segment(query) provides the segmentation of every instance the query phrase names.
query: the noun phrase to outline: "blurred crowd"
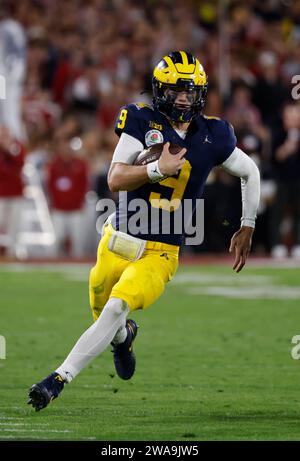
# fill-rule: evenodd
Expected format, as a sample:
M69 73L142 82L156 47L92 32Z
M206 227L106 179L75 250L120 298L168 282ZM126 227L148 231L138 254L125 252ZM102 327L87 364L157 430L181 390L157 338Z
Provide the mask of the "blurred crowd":
M289 256L300 258L300 85L297 91L297 74L300 82L300 2L295 0L250 0L246 1L182 0L28 0L16 1L0 0L0 75L6 75L6 100L0 100L0 246L11 256L27 255L16 241L20 226L30 230L24 218L20 219L22 204L25 199L38 210L34 231L38 225L55 235L50 255L82 257L94 255L99 236L96 231L96 204L99 199L112 196L107 187L106 176L117 139L114 133L114 122L121 106L131 102L151 102L151 72L162 56L173 50L191 51L202 63L208 75L209 89L204 114L225 117L234 127L239 145L259 166L262 178L262 195L254 242L255 254L270 254L277 258ZM222 252L227 250L231 235L240 225L241 201L239 180L215 168L211 174L205 191L205 243L192 251ZM34 191L33 186L44 191L46 202Z

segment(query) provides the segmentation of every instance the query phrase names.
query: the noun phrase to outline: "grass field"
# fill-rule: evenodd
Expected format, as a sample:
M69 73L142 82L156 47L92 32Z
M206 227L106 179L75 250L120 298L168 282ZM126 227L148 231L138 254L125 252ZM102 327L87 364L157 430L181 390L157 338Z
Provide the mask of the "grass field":
M0 440L268 440L300 440L300 362L291 358L291 338L300 333L300 269L281 269L247 267L237 276L230 267L214 266L198 266L182 267L162 298L147 311L132 314L140 326L135 348L137 359L137 372L131 381L125 383L115 376L111 353L109 349L78 376L48 408L38 413L26 404L28 387L45 376L60 364L79 336L92 323L88 303L87 266L46 268L0 266L0 334L6 338L7 358L0 361Z

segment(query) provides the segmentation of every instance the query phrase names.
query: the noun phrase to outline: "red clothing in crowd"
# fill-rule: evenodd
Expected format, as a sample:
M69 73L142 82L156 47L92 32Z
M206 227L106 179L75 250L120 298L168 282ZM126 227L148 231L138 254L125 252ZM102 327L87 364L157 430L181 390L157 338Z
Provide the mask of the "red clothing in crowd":
M63 211L71 211L80 210L83 206L88 184L88 170L86 161L82 159L74 157L69 160L64 160L59 156L55 156L48 167L48 190L52 208Z
M56 69L53 80L52 89L54 100L63 107L67 104L67 89L81 73L81 70L75 66L67 60L63 60L59 62L59 63Z
M25 150L21 143L14 141L11 145L9 151L0 148L0 198L6 198L21 197L23 193L22 169L24 164Z
M120 110L120 104L109 103L106 104L102 104L98 110L97 115L97 120L100 126L104 128L109 128L113 125Z

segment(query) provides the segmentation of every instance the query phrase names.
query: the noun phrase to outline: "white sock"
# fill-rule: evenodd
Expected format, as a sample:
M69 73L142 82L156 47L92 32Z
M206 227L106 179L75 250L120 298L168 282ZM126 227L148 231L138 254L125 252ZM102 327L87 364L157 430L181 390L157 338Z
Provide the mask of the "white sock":
M124 325L121 326L114 337L112 341L113 344L119 344L123 343L126 339L127 337L126 320L126 318L124 324Z
M126 317L129 311L127 304L122 300L118 298L110 298L96 322L88 329L87 329L79 339L61 366L55 370L64 379L69 382L93 359L102 353L112 341L116 335L116 333L123 330L126 323Z

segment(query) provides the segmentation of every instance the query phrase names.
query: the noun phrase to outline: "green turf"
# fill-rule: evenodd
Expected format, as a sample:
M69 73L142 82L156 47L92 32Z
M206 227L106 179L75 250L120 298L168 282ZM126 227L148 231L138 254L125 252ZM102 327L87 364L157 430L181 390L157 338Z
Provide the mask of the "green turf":
M228 267L182 267L162 298L151 308L144 312L135 312L132 317L141 325L135 346L137 361L137 371L132 381L124 382L115 376L111 351L107 351L78 376L48 408L38 413L26 404L27 387L45 376L60 364L78 337L91 322L85 269L73 267L50 272L41 269L13 272L2 266L0 270L0 335L5 336L7 344L7 359L0 361L0 439L35 440L300 440L300 362L291 358L291 338L300 333L300 318L299 269L268 269L248 267L238 276ZM224 297L222 289L253 290L253 298ZM284 290L296 290L291 300L279 294ZM218 295L207 292L217 287Z

